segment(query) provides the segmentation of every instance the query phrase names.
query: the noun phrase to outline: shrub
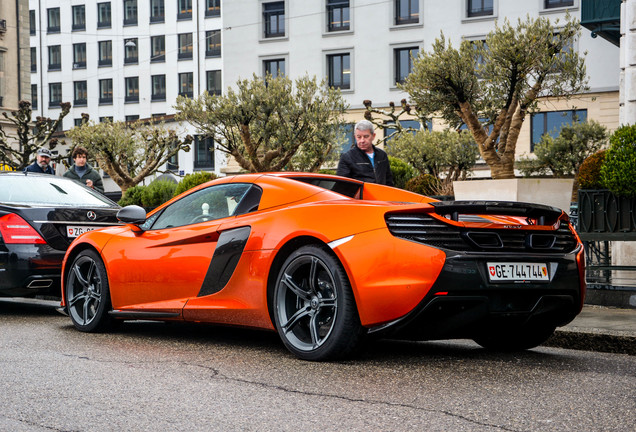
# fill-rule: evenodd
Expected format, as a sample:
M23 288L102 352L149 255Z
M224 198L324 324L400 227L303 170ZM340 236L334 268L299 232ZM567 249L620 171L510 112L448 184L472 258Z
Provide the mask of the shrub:
M217 178L217 176L213 173L205 171L201 171L190 174L187 174L178 184L174 192L174 196L178 195L194 187L209 181Z
M417 172L411 165L404 161L400 159L395 157L389 156L390 167L394 182L394 186L400 188L405 189L407 182L416 176Z
M605 160L606 154L606 150L602 150L595 153L585 159L579 168L578 179L579 187L582 189L599 189L603 187L601 180L601 168Z
M165 180L155 180L143 190L141 196L143 207L150 209L155 208L169 200L174 196L174 192L178 184Z
M636 196L636 162L636 125L622 126L614 132L610 138L610 147L607 151L605 161L601 168L601 181L604 186L618 196Z
M336 170L334 169L321 169L317 171L319 172L317 173L321 174L325 174L336 175Z
M440 181L435 177L429 174L422 174L418 176L413 178L406 183L405 189L409 191L417 193L423 195L437 195L440 188Z
M137 185L127 189L123 196L119 201L118 204L123 207L129 205L134 205L143 206L142 201L142 196L144 189L147 187L142 185Z

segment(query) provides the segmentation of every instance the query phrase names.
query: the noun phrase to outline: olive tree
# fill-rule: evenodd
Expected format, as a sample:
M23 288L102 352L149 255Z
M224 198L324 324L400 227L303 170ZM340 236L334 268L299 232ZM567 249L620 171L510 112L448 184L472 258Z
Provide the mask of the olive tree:
M412 101L423 115L439 115L453 127L465 123L477 143L481 155L490 168L493 178L513 178L516 146L521 127L527 114L537 107L539 97L552 96L566 99L586 88L587 78L583 59L572 47L579 33L580 24L569 16L562 25L557 19L553 24L546 17L532 18L528 17L513 27L508 20L496 25L483 42L463 40L457 49L442 34L434 41L431 52L421 51L414 61L412 72L399 87L409 94Z
M224 95L211 95L207 92L195 99L179 97L175 107L177 111L176 119L192 123L200 134L212 137L220 150L232 156L245 171L253 172L290 170L317 171L324 162L338 155L334 151L344 140L341 117L347 108L339 89L328 88L324 81L319 83L313 78L306 76L299 78L294 82L288 77L267 75L264 79L254 75L251 80L244 79L237 82L236 89L229 87Z
M20 101L17 110L10 113L2 112L5 119L15 127L15 133L10 133L3 128L0 122L0 153L2 157L2 163L10 166L16 170L23 170L33 161L38 149L42 147L53 149L60 143L53 135L57 130L64 117L70 112L71 104L66 102L61 103L61 111L56 119L38 116L33 123L32 118L32 110L31 103L27 101ZM60 155L51 159L58 162L64 156Z
M85 147L98 162L100 166L115 182L124 192L129 188L138 184L146 177L155 173L173 156L181 150L189 151L193 138L189 135L181 138L175 130L166 128L164 122L145 121L141 120L131 123L121 121L113 122L107 121L96 123L88 120L88 115L83 115L83 123L67 132L67 136L72 140L73 144Z
M440 180L438 194L452 195L452 181L465 179L473 167L479 155L476 144L468 132L458 132L453 130L439 131L430 131L420 130L414 134L410 133L403 133L386 145L386 149L388 154L399 158L407 162L421 174L429 174Z

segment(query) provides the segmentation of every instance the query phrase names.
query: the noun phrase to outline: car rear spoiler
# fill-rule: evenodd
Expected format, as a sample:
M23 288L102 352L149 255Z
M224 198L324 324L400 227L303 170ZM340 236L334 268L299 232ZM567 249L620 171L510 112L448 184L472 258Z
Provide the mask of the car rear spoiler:
M435 213L446 216L453 221L458 221L460 215L500 215L522 217L530 218L536 221L538 225L552 225L555 221L565 213L561 209L546 205L533 203L502 201L440 201L428 203L434 207Z

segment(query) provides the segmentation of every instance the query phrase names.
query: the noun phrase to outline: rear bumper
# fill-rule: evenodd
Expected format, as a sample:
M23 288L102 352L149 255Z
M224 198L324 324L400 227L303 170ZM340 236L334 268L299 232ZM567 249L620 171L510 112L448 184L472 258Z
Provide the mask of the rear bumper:
M17 296L30 296L38 294L45 294L60 295L60 285L61 265L65 252L53 249L46 245L4 245L0 251L0 296L10 297Z
M371 333L417 340L426 340L458 338L472 338L487 331L505 326L522 326L537 323L549 326L562 326L572 321L579 312L582 298L575 252L556 256L530 255L506 257L505 261L534 262L546 262L554 270L550 282L492 283L488 279L486 261L502 261L501 256L496 257L480 254L448 252L447 260L437 280L423 301L407 315L390 323L370 329Z

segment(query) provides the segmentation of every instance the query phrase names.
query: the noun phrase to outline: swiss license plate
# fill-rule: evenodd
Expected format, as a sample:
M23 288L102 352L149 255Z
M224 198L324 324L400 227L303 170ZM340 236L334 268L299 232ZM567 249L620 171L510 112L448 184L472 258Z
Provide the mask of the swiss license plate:
M487 269L490 281L496 282L521 281L549 281L548 269L545 263L511 262L487 262Z
M91 231L97 228L98 227L78 226L67 226L67 236L70 238L74 238L86 232Z

